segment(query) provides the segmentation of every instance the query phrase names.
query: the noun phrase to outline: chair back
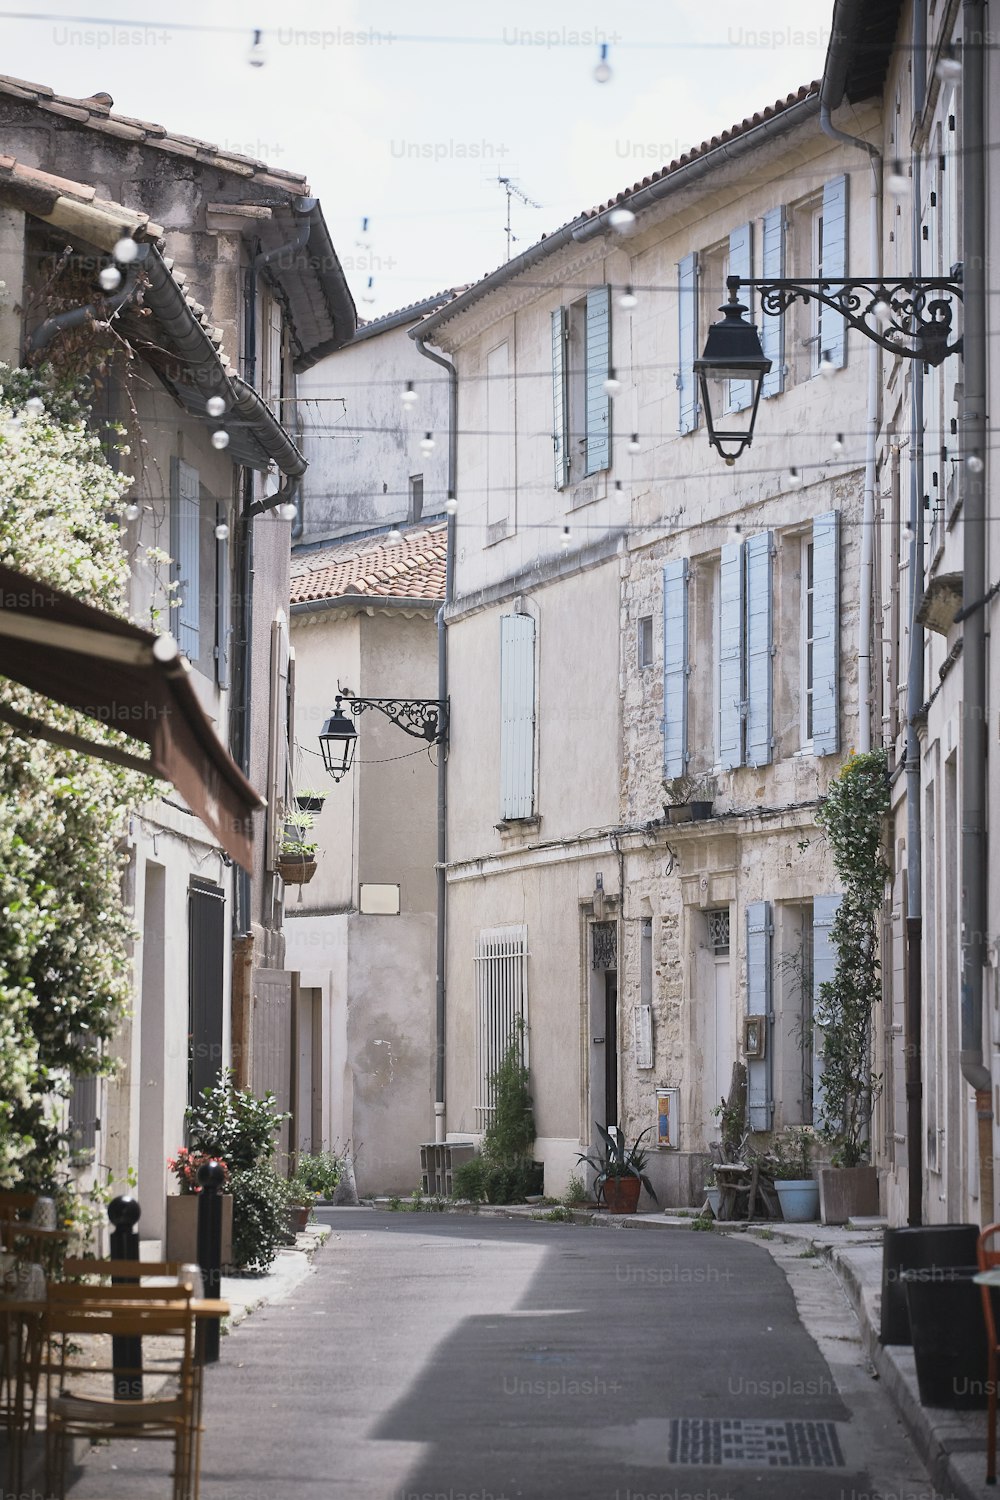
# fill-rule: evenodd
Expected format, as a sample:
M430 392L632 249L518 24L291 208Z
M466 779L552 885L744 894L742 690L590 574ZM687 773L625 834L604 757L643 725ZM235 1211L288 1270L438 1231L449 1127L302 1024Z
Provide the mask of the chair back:
M74 1380L74 1393L106 1401L124 1377L150 1375L167 1381L184 1400L190 1395L193 1373L194 1323L189 1286L88 1285L74 1281L50 1285L46 1302L45 1331L48 1353L46 1364L50 1398L56 1387L64 1391L70 1378ZM123 1348L128 1351L128 1362L124 1368L114 1359L117 1340L119 1357ZM156 1337L155 1346L145 1345L142 1340ZM108 1410L107 1419L113 1423L114 1411Z
M34 1192L15 1190L0 1190L0 1222L18 1218L22 1215L30 1215L38 1195Z
M179 1280L182 1263L177 1261L141 1261L106 1259L91 1257L68 1257L63 1263L63 1275L66 1280L89 1278L101 1281L116 1278L120 1279L145 1280L149 1278Z

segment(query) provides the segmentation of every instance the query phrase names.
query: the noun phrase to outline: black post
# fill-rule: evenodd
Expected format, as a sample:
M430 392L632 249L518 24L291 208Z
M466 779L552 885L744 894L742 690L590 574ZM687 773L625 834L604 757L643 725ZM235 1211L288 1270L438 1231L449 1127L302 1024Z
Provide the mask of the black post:
M115 1400L142 1400L142 1353L141 1336L119 1336L112 1339L113 1383ZM110 1239L110 1254L113 1259L139 1262L139 1236L136 1227L142 1211L137 1200L130 1195L120 1195L109 1203L107 1212L112 1228ZM112 1285L137 1285L140 1278L136 1277L112 1277Z
M199 1166L197 1175L200 1188L198 1211L197 1246L198 1261L202 1272L205 1299L218 1299L221 1292L222 1204L221 1190L225 1180L225 1170L218 1160L210 1160ZM218 1361L220 1350L220 1319L199 1320L199 1341L201 1361L205 1364Z

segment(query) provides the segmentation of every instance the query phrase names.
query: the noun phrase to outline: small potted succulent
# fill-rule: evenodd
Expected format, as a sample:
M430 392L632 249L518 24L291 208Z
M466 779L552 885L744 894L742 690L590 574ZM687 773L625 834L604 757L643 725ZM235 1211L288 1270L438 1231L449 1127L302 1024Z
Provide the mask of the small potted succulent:
M635 1213L643 1186L656 1203L656 1194L644 1170L648 1154L641 1142L650 1132L650 1126L638 1136L631 1146L627 1146L625 1137L618 1131L613 1132L596 1122L594 1123L606 1147L602 1153L578 1153L577 1162L588 1164L596 1173L594 1191L598 1207L602 1203L612 1213Z

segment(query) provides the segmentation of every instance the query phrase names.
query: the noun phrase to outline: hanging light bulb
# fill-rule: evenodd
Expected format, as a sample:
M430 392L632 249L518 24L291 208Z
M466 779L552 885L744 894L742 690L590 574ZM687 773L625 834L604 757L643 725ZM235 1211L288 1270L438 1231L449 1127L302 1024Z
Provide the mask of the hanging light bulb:
M871 310L877 324L881 329L892 318L892 308L890 303L885 296L880 295L873 304Z
M112 253L119 264L130 264L136 260L138 253L138 244L134 239L128 236L124 236L115 243Z
M393 526L388 532L386 536L386 541L391 544L401 543L403 540L403 536L398 526Z
M219 522L214 529L214 535L217 540L222 541L227 540L229 536L229 527L227 523L223 522Z
M726 538L727 543L731 544L740 543L742 536L742 529L740 523L736 522L729 525L727 529Z
M942 53L937 63L936 70L937 78L943 82L958 82L962 77L963 69L961 59L954 44L949 44Z
M98 279L101 289L106 292L112 292L120 286L122 280L121 273L113 266L106 266L98 273Z
M633 432L627 445L627 449L628 453L634 455L640 453L641 449L638 433Z
M910 183L902 162L898 159L893 159L890 171L886 177L885 184L887 191L897 197L908 195L910 190Z
M223 450L228 447L230 440L228 432L223 429L219 429L211 434L211 442L213 447L218 450Z
M178 657L179 651L176 639L170 632L166 631L158 635L153 643L152 650L155 659L161 662L170 662Z
M619 394L621 390L621 383L617 378L613 368L609 370L608 376L603 382L603 390L608 396L613 397Z
M432 453L436 445L435 440L431 432L428 431L420 441L419 446L421 453L428 457Z
M915 535L913 527L908 521L902 528L901 533L902 539L908 543L912 543Z
M830 357L828 351L824 350L821 357L819 367L819 374L823 377L828 379L834 375L836 371L836 367Z
M609 48L607 43L602 43L600 47L600 58L594 69L593 74L595 81L602 84L608 82L612 75L612 70L608 61L608 54Z
M248 64L254 68L260 68L264 66L267 60L266 50L263 44L261 30L255 28L251 46L248 56Z
M26 401L24 409L26 415L33 419L41 417L44 412L44 404L40 397L34 395Z
M787 483L791 487L796 487L801 484L802 478L797 468L793 465L789 471Z
M450 516L456 514L458 507L458 502L453 492L448 492L444 507L445 512Z
M560 544L563 549L568 549L571 543L571 529L569 525L564 525L562 529Z
M843 434L838 433L835 438L831 446L831 450L834 456L840 456L844 450Z
M214 395L209 397L206 403L206 408L208 415L214 418L218 418L225 414L226 404L224 398L219 395Z
M123 514L126 521L133 522L139 518L140 514L140 505L133 500L124 506Z
M625 236L631 233L635 226L636 216L631 210L623 207L614 208L609 214L607 221L612 230L621 235Z
M627 499L627 493L623 481L615 480L615 493L614 497L616 500L623 501Z
M968 456L966 461L968 472L975 474L981 474L984 470L984 462L981 456L977 453L973 453Z
M631 285L628 285L619 298L619 306L623 309L630 310L636 307L638 300Z
M419 398L412 381L408 381L401 396L403 408L410 409L415 406Z
M285 502L275 507L275 513L280 520L287 521L294 521L298 513L297 508L294 502Z

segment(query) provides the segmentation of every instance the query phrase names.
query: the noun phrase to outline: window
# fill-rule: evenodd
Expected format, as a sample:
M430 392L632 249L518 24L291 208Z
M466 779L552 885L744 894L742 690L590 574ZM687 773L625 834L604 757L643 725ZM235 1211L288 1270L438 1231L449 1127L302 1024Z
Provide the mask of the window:
M801 539L801 648L800 652L801 670L800 697L801 735L803 748L811 748L813 739L813 699L815 680L814 646L815 608L814 567L814 544L811 534Z
M688 698L687 687L689 672L688 613L689 559L683 558L666 563L663 573L664 656L663 716L664 778L673 778L685 775L688 763Z
M93 1075L72 1074L71 1079L71 1091L68 1104L68 1117L67 1124L71 1162L78 1163L92 1158L96 1145L96 1136L99 1123L97 1116L97 1078Z
M679 430L682 434L695 430L698 424L697 384L694 376L693 363L698 354L698 285L699 269L697 253L691 252L678 265L678 365L677 384L679 396Z
M527 1039L525 1025L527 1018L527 926L519 925L482 930L476 940L474 960L477 1004L477 1051L478 1103L476 1107L476 1129L484 1130L492 1118L495 1102L491 1079L499 1067L512 1040L520 1034L522 1061L527 1063Z
M810 221L810 276L837 284L846 275L848 178L841 175L825 184L821 200L812 206ZM846 341L847 325L841 315L815 302L810 304L812 325L808 338L811 350L811 373L817 374L825 357L836 369L846 365Z
M500 712L501 744L500 748L501 814L502 819L527 819L534 815L535 635L535 621L530 615L513 614L501 616L500 683Z
M423 512L424 490L424 484L423 473L409 476L409 501L408 518L410 522L416 522L420 520Z
M747 969L746 1018L756 1024L758 1039L762 1041L761 1056L747 1056L749 1110L751 1129L769 1129L774 1124L816 1124L822 1119L822 1092L819 1082L823 1069L821 986L832 978L836 959L829 932L841 897L817 895L810 901L780 905L777 932L773 905L766 901L751 903L747 909ZM780 1100L781 1120L775 1122L776 1098Z
M652 615L641 617L638 622L638 665L641 670L651 667L653 663L653 620Z
M487 439L486 445L488 541L499 540L508 533L511 507L512 475L512 455L514 438L513 401L513 386L509 371L509 346L506 340L487 353L486 374Z
M808 689L807 711L809 736L802 746L816 755L834 754L839 750L839 515L834 510L813 519L808 551L804 556L802 630L803 687Z
M200 478L198 470L180 458L171 457L170 522L170 545L173 562L173 579L177 584L176 595L180 606L174 611L176 636L181 649L193 664L199 659L200 561Z
M611 336L610 287L603 285L591 289L584 298L567 308L556 309L551 316L553 379L553 444L555 467L555 487L560 488L611 467L611 401L603 386L611 370Z

